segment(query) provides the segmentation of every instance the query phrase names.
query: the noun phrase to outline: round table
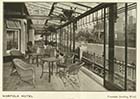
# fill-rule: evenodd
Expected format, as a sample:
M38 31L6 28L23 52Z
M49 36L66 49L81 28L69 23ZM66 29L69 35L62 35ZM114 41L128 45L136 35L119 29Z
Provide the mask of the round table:
M53 65L54 67L53 63L61 60L55 57L50 57L48 58L43 58L41 59L43 63L42 66L42 72L40 78L42 78L43 74L43 73L47 73L44 71L44 63L47 62L48 62L49 70L49 82L51 82L51 74L53 75ZM51 72L51 68L52 68L52 72Z

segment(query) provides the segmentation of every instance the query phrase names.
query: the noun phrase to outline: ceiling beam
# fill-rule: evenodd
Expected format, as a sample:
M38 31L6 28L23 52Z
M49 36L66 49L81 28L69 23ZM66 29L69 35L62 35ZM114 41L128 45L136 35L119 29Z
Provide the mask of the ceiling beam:
M39 31L45 31L46 29L45 28L33 27L32 28Z
M25 18L29 19L42 20L60 20L60 18L56 16L51 16L39 15L30 15L32 16L28 16Z
M90 8L91 10L92 7L82 4L74 2L72 3L80 6L82 6L88 8Z
M22 15L10 14L6 14L5 13L4 18L15 18L26 19L26 15Z
M36 30L41 30L41 31L46 29L47 27L46 28L42 27L30 26L32 28Z
M52 16L51 15L53 12L55 4L57 4L55 1L52 5L51 9L48 15L48 16ZM45 24L47 24L48 20L46 20Z

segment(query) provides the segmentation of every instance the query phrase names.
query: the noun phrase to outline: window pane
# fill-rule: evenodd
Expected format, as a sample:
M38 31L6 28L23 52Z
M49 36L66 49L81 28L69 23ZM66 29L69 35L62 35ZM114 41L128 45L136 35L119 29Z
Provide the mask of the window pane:
M125 84L124 80L125 76L125 67L124 63L125 59L125 11L121 12L123 13L118 13L117 15L117 19L115 25L115 39L114 37L115 41L115 45L114 54L114 58L116 59L114 63L114 74L115 72L114 77L114 83L116 84L123 89L124 89L124 84ZM124 7L125 6L124 2L122 5L121 3L121 7ZM120 6L120 5L119 3L117 6L117 10Z
M7 50L16 49L18 49L18 31L7 31Z
M128 62L127 69L127 80L128 78L127 83L128 87L127 90L136 90L136 82L135 84L136 80L136 9L131 9L133 10L129 10L128 13L128 28L127 35L128 41L127 39L128 47L128 55L127 53L128 57L128 61L127 64Z

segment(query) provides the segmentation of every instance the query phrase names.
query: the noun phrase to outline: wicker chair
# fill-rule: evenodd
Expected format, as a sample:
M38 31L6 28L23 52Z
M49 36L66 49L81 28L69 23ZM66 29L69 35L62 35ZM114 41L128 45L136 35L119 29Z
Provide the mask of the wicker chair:
M15 64L14 66L13 59L17 58L21 59L25 61L25 59L24 54L20 53L22 52L18 50L11 50L10 53L12 61L11 65L12 67L11 74L10 75L14 74L15 72L16 74Z
M64 56L64 63L59 62L61 61L57 62L57 72L58 74L60 69L64 69L64 71L67 67L68 66L73 63L74 57L74 55L69 56L68 55Z
M62 80L64 84L65 86L67 82L73 85L74 84L80 84L80 81L78 73L79 73L80 69L84 63L82 62L75 62L77 63L70 64L67 66L68 67L64 69L66 70L61 70L59 71L59 75Z
M17 58L24 59L24 54L20 53L22 52L18 50L14 50L10 51L10 54L12 58Z
M17 58L13 60L13 62L15 65L17 72L19 75L21 80L29 83L29 81L32 81L32 84L35 88L35 68L30 64L28 64L20 59L17 59Z

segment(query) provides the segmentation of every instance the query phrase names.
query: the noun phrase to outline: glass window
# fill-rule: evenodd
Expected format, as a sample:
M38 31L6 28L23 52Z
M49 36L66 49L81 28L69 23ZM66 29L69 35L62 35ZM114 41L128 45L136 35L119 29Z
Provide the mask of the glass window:
M128 44L127 51L128 49L127 54L127 64L128 62L127 69L127 80L128 78L127 82L127 86L128 86L127 90L136 90L136 82L135 84L136 80L136 9L134 8L135 9L128 10L128 15L127 19L128 17L127 23L128 23L127 27L128 25L127 36L127 46ZM130 5L133 6L135 5Z
M124 86L125 82L124 80L125 78L125 67L124 63L125 59L125 11L121 12L123 13L118 13L117 11L117 18L115 22L114 33L114 39L115 43L114 50L114 60L115 58L114 63L114 84L115 84L123 89L124 89L125 85ZM125 3L122 4L118 4L117 5L117 9L119 9L120 5L122 6L120 7L125 7Z
M19 35L18 31L12 30L7 30L7 50L16 49L18 49L18 35Z

